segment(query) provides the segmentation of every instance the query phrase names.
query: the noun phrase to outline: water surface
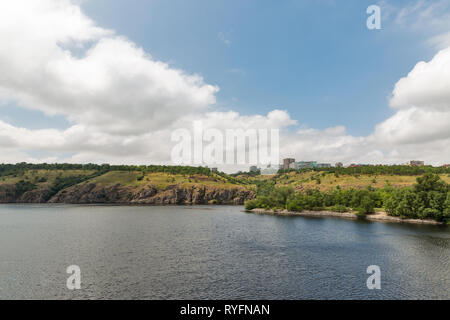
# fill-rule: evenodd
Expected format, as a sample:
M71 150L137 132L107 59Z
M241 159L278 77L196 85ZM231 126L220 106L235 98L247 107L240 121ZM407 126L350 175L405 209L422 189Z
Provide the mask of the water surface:
M224 206L162 207L41 205L0 205L0 299L329 299L450 299L450 230L446 227L355 221L332 218L282 217L246 214L242 207ZM81 267L82 290L70 291L66 288L66 268L70 265L77 265ZM368 290L366 284L368 265L377 265L381 268L382 290Z

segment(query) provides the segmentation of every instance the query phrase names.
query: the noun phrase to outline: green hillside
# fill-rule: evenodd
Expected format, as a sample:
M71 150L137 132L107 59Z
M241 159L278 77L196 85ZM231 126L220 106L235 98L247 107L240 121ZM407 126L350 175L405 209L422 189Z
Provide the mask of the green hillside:
M231 175L201 167L175 166L121 166L86 164L33 164L22 163L14 165L4 164L0 165L0 202L5 203L17 202L32 203L54 202L59 203L103 203L174 204L243 204L245 200L258 199L248 202L247 207L279 208L297 210L309 209L314 210L328 209L340 211L350 209L357 210L365 214L378 210L385 210L401 216L447 219L443 215L450 198L446 191L450 182L450 169L445 167L371 166L356 168L332 168L316 170L292 170L268 176L246 173ZM417 192L417 179L424 176L439 180L435 187L426 189L426 194Z

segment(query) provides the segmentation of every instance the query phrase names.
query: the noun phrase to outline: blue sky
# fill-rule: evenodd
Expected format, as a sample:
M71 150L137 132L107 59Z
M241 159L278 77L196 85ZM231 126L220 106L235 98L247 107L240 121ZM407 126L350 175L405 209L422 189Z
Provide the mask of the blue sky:
M207 83L218 85L221 91L217 94L219 108L237 110L243 114L266 113L275 107L288 110L292 117L305 126L321 129L337 125L345 125L349 133L355 135L368 135L375 125L385 119L393 113L388 104L388 99L396 82L410 71L417 61L431 58L434 52L423 45L420 35L398 30L393 25L383 26L383 30L368 30L366 26L366 8L375 2L358 0L348 1L273 1L259 0L239 1L205 0L188 1L178 0L165 1L117 0L85 1L83 8L87 14L104 27L113 29L129 38L141 46L156 59L164 61L187 72L201 74ZM395 1L398 6L409 1Z

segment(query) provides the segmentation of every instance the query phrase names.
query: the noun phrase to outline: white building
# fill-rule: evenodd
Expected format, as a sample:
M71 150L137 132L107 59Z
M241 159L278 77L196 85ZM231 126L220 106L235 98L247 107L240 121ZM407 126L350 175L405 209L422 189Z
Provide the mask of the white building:
M269 164L266 169L262 169L261 174L264 175L273 175L278 173L278 170L282 168L282 166L278 165L277 166L273 166Z

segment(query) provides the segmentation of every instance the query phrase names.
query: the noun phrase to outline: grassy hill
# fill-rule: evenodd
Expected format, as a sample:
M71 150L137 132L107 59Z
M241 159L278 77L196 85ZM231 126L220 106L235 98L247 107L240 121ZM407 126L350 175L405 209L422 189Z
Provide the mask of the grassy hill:
M324 171L308 171L298 172L294 171L282 174L267 176L260 176L245 178L244 176L240 176L241 179L245 179L251 183L255 183L258 181L273 183L277 186L288 186L292 187L296 190L300 190L317 189L321 191L328 191L338 187L345 189L355 188L356 189L362 189L370 186L374 188L382 188L388 185L395 187L410 187L416 183L416 178L421 175L415 175L361 174L336 174L332 172ZM450 174L440 174L441 179L450 184Z
M21 163L16 165L0 164L0 202L46 202L57 196L53 201L72 202L81 201L90 202L115 201L120 202L147 201L142 194L146 194L151 203L182 203L192 201L208 203L218 198L220 203L241 203L245 197L251 198L268 188L290 187L296 192L305 192L312 189L326 192L337 189L381 189L387 187L399 188L414 186L417 178L426 172L437 173L445 183L450 183L450 169L429 167L415 168L404 166L372 166L361 168L337 168L280 172L276 175L266 176L246 174L234 175L212 172L208 168L198 167L168 166L126 166L62 164L31 164Z
M187 202L202 203L209 203L217 199L217 203L242 203L255 190L255 186L247 185L228 175L221 173L215 173L206 168L196 167L140 166L98 166L77 168L78 165L34 165L22 164L17 166L5 165L0 165L0 202L39 202L100 203L130 203L136 201L143 203L147 201L152 204L175 204Z

